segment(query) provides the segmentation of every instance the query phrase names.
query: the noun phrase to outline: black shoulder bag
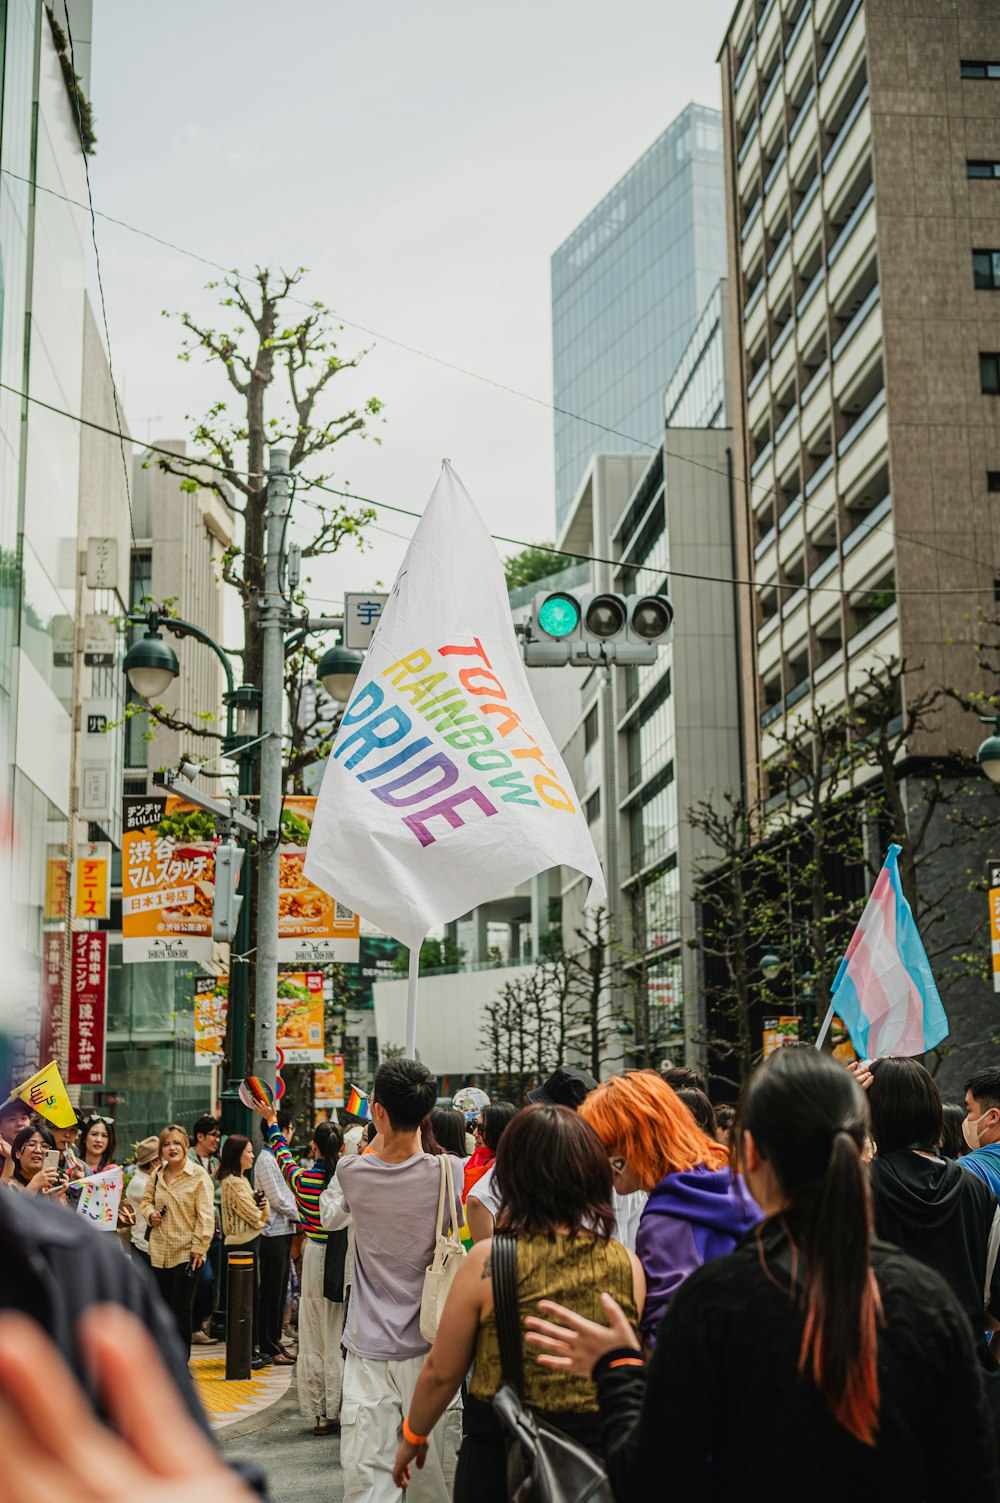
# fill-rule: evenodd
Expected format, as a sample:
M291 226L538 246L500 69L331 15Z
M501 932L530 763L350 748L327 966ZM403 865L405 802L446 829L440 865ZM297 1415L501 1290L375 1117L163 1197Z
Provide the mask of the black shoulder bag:
M614 1503L608 1476L600 1460L577 1441L525 1408L522 1401L524 1379L522 1342L517 1287L517 1238L506 1233L495 1233L492 1242L492 1283L503 1383L491 1402L507 1436L507 1492L510 1503Z

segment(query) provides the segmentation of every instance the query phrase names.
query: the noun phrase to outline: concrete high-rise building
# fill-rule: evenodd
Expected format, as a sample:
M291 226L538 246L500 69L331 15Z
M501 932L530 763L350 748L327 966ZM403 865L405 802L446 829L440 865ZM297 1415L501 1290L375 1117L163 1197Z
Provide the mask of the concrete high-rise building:
M742 593L745 758L751 778L780 750L777 735L788 714L848 703L868 672L895 658L908 664L901 707L935 686L976 687L972 653L951 646L980 607L993 613L1000 554L1000 301L992 295L1000 286L1000 10L993 0L964 0L945 6L901 6L893 0L739 0L721 50L735 396L733 418L739 512L737 573L754 584ZM977 727L955 706L944 706L932 730L915 735L904 753L911 772L928 753L975 744Z
M952 19L906 16L886 0L742 0L729 24L722 56L734 342L739 393L734 418L744 524L738 530L741 575L755 578L754 596L745 593L746 624L758 647L746 660L748 761L753 767L772 750L767 728L809 695L828 705L844 699L874 659L904 655L914 664L913 689L952 681L944 646L962 612L992 606L1000 530L990 479L1000 468L1000 383L994 379L1000 340L1000 305L994 305L992 245L1000 246L1000 187L980 164L1000 157L1000 82L987 77L984 59L1000 58L1000 10L989 0L963 0ZM958 718L941 723L941 736L970 729ZM963 598L920 596L924 591L969 590Z
M556 524L560 532L592 453L656 448L661 438L663 389L726 262L721 124L718 110L689 104L552 256L553 375L555 414Z
M630 593L669 593L675 612L673 637L649 667L591 671L581 681L580 716L563 754L595 833L606 876L616 951L636 974L624 990L633 1031L622 1043L642 1063L667 1057L700 1061L703 1014L698 954L687 944L697 929L694 889L706 843L688 821L687 811L703 799L739 789L741 782L736 597L728 580L732 570L732 437L728 428L727 287L724 279L712 290L662 398L661 447L650 461L639 455L593 456L561 537L560 546L618 561L592 564L592 588ZM568 933L582 926L586 885L564 870L563 921Z

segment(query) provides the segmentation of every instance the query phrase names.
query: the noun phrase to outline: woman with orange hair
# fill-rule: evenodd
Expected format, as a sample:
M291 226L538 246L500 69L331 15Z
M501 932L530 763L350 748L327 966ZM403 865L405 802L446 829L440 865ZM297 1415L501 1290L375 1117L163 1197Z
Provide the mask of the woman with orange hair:
M615 1188L620 1196L644 1189L650 1195L639 1223L635 1249L647 1280L647 1300L641 1323L642 1339L653 1348L659 1326L674 1294L687 1277L706 1262L733 1251L739 1241L763 1216L740 1177L732 1171L727 1149L707 1136L670 1086L655 1072L643 1070L612 1077L587 1096L578 1111L596 1131L611 1159Z

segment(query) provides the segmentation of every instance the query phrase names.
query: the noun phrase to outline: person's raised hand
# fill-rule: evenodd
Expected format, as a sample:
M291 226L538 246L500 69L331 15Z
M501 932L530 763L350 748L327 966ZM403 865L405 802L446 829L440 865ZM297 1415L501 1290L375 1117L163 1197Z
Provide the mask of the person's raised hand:
M58 1170L54 1168L43 1168L30 1179L25 1187L29 1194L36 1195L52 1190L58 1185L60 1176Z
M601 1304L610 1321L610 1325L600 1325L552 1301L539 1301L539 1308L552 1316L551 1321L529 1315L525 1321L527 1341L541 1349L537 1359L540 1364L590 1378L598 1359L608 1352L624 1347L640 1350L639 1341L622 1309L608 1293L601 1295Z
M110 1425L102 1425L56 1347L37 1323L18 1313L0 1314L0 1453L4 1458L4 1492L36 1503L133 1503L140 1497L143 1503L254 1503L255 1495L227 1465L187 1411L145 1326L125 1309L111 1305L91 1308L78 1326L82 1353Z
M871 1067L872 1061L868 1060L857 1060L849 1063L847 1068L861 1088L867 1091L873 1083L873 1075Z

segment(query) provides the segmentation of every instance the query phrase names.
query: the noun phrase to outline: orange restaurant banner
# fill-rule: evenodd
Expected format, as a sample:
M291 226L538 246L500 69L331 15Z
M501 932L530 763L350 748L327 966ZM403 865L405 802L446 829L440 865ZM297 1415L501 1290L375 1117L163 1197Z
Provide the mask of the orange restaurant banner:
M169 960L207 962L212 960L212 912L214 892L214 823L211 816L173 796L125 797L122 849L122 912L123 958L126 963Z
M326 1059L322 1068L317 1068L314 1073L314 1107L331 1109L344 1106L344 1059L342 1055L335 1055Z
M324 962L357 963L359 959L360 920L356 914L327 893L305 879L303 866L317 800L310 796L291 796L285 799L281 820L278 962L313 966Z
M106 842L77 845L74 871L73 904L73 916L78 918L107 919L110 915L111 871L112 846Z
M277 1005L277 1046L288 1063L321 1063L325 1060L323 977L320 972L279 973Z
M68 887L68 863L65 856L48 856L46 863L45 903L43 916L45 920L65 920L67 891Z
M198 975L194 982L195 1066L209 1066L223 1062L228 1003L229 975Z

